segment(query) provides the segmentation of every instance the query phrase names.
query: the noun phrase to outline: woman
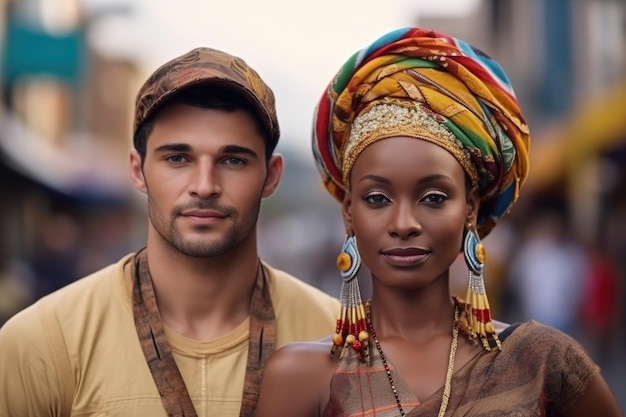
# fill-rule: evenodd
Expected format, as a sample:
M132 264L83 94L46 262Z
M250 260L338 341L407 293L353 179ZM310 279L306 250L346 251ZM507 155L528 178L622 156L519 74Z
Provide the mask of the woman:
M257 416L337 416L360 415L393 416L620 416L620 411L598 368L575 341L559 331L534 322L512 326L492 320L482 277L485 254L480 241L512 206L528 171L529 132L507 78L500 66L483 53L447 35L417 28L406 28L389 33L351 57L334 78L316 109L313 146L317 164L329 193L341 202L348 237L337 263L344 280L341 297L342 307L334 336L325 341L290 345L276 353L266 365ZM470 276L466 300L450 296L449 271L460 250L464 253ZM361 258L372 274L372 299L362 303L356 277Z

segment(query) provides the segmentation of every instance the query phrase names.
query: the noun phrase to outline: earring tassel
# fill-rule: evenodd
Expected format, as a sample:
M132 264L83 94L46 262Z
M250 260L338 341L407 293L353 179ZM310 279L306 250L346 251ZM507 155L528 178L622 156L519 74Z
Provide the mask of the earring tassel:
M348 351L347 347L351 348L358 354L360 361L369 361L369 337L366 324L365 309L361 298L358 280L356 275L361 264L354 237L347 237L343 250L338 257L337 264L343 278L340 300L341 304L340 314L336 324L335 334L333 338L333 345L329 356L333 357L338 347L343 347L342 356L346 355Z
M486 259L486 255L484 247L479 241L475 232L470 229L466 234L464 245L464 254L469 270L469 283L466 297L464 327L469 334L470 340L475 341L477 337L481 342L485 350L490 351L495 348L500 349L501 345L492 322L490 308L486 293L483 275L483 266Z

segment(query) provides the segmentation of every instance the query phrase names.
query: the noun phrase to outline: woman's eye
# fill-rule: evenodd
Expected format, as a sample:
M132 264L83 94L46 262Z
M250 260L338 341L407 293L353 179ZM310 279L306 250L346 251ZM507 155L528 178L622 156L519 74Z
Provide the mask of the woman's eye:
M387 196L381 193L371 193L373 194L369 194L364 197L364 201L365 201L371 204L381 204L390 202L390 201L387 197Z
M447 195L446 195L442 193L434 192L426 195L422 200L423 202L430 203L442 203L448 199Z

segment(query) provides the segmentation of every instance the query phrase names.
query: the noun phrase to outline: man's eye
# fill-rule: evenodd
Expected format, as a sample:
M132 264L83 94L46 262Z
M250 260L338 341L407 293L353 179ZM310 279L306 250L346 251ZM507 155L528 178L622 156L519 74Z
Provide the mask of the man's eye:
M175 155L167 157L167 161L172 162L170 163L178 164L186 161L186 159L184 156L178 155Z
M243 159L235 157L229 157L224 160L225 163L232 165L241 165L245 164L245 161Z

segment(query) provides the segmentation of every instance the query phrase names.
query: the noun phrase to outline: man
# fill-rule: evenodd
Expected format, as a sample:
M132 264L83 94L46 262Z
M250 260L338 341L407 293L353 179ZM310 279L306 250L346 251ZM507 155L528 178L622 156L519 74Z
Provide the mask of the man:
M290 341L321 338L332 328L339 304L334 298L258 260L256 226L261 200L273 194L278 185L283 167L282 156L273 153L279 136L273 93L252 68L239 58L212 49L198 48L163 65L150 76L137 95L134 131L134 148L130 154L130 171L134 186L148 196L149 225L146 248L123 259L46 297L10 319L0 331L0 417L94 415L121 416L252 416L265 360L272 351Z

